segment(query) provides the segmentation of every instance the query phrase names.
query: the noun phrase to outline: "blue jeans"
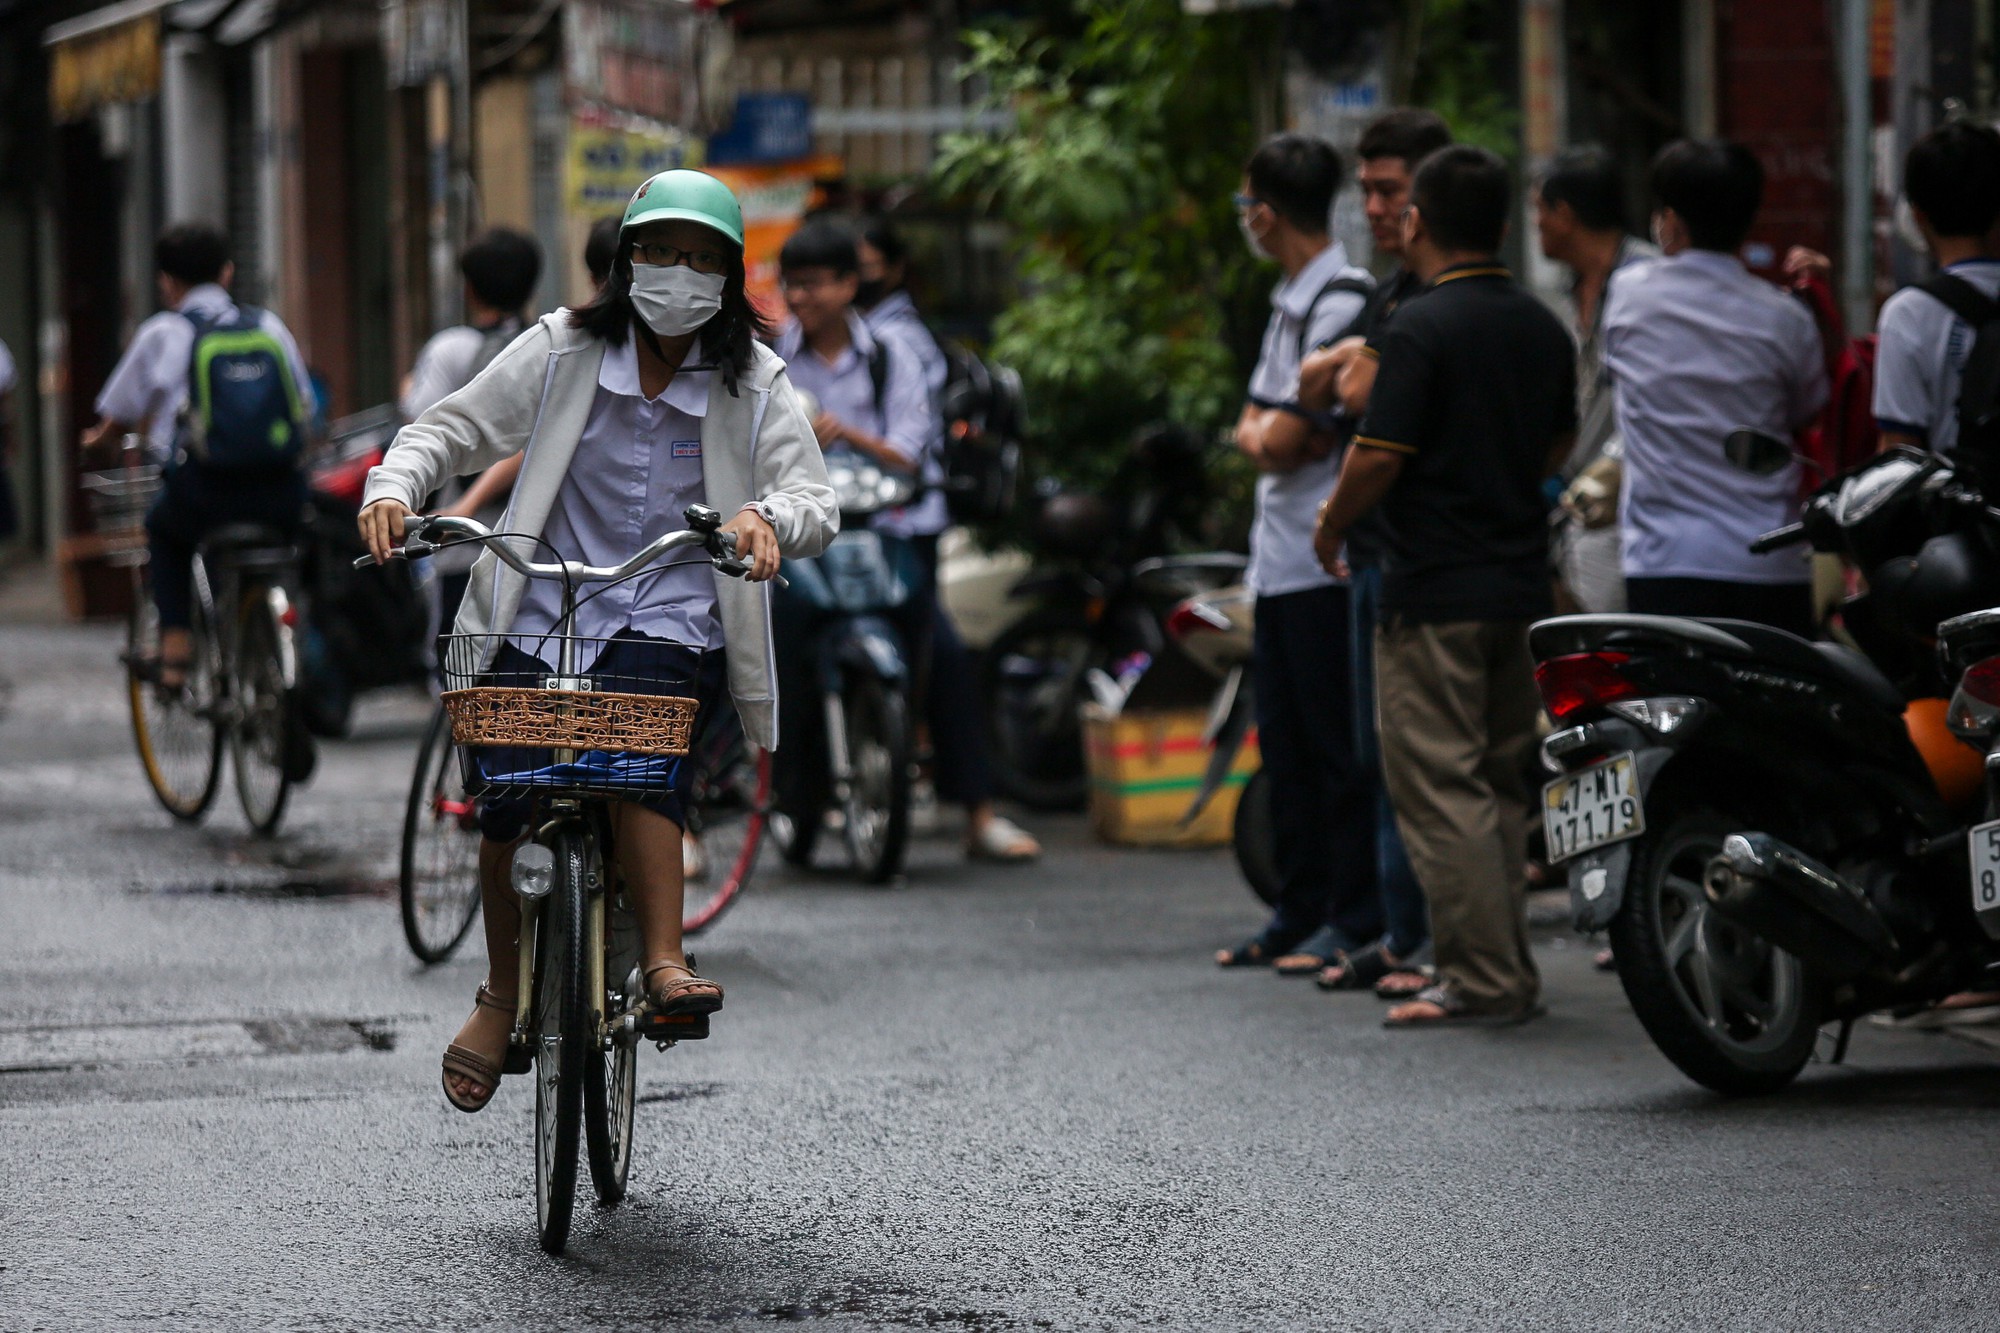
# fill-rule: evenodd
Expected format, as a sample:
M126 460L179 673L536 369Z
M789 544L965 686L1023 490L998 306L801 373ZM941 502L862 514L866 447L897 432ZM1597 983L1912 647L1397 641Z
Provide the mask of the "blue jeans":
M1382 939L1383 947L1399 961L1407 959L1429 940L1429 926L1425 900L1409 859L1382 776L1375 689L1375 633L1380 614L1382 572L1378 566L1353 567L1349 589L1349 653L1354 709L1354 733L1363 769L1372 785L1377 811L1376 846L1380 896L1385 929Z

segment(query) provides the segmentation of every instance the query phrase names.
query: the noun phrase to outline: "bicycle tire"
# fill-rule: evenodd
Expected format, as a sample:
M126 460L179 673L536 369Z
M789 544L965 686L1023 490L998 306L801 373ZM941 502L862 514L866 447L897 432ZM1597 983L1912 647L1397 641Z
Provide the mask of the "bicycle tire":
M448 716L441 706L434 714L420 746L404 814L399 865L400 914L407 943L419 961L432 965L448 960L464 940L480 910L477 828L471 822L472 802L464 792Z
M748 748L738 726L729 742L708 749L708 761L698 770L691 788L685 836L694 839L703 879L713 881L713 888L691 882L683 887L683 936L697 934L713 925L738 898L754 872L772 804L772 760L768 750Z
M291 707L285 683L281 643L275 616L261 586L246 590L239 611L234 684L236 696L233 725L228 729L231 757L240 805L254 832L263 836L274 832L284 814L292 784L285 758Z
M160 805L179 822L198 822L208 810L218 790L225 735L214 714L214 693L217 676L212 639L199 601L194 605L192 630L197 651L186 690L169 697L144 675L143 665L157 659L159 647L158 615L144 580L135 580L133 609L128 617L126 661L128 704L137 752L149 785Z
M549 1254L560 1254L566 1246L573 1219L589 1034L585 991L587 971L583 937L584 882L590 860L588 836L572 828L556 834L554 883L539 912L535 934L534 985L536 1112L536 1195L539 1244Z
M639 1038L636 1032L610 1034L609 1040L595 1039L591 1042L589 1068L585 1078L585 1140L593 1184L601 1204L615 1205L626 1195L636 1114L636 1078ZM636 920L629 907L622 907L608 890L602 898L605 995L599 998L590 1026L594 1038L605 1031L607 1019L620 1014L639 997L629 994L641 956Z

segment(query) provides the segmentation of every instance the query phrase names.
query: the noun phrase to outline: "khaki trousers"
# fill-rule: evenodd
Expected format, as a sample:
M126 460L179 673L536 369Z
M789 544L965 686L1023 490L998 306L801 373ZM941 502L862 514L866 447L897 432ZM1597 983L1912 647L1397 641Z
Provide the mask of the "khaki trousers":
M1410 625L1391 617L1377 632L1378 714L1385 781L1410 858L1429 905L1437 968L1441 982L1477 1012L1508 1012L1536 1003L1540 982L1527 940L1523 898L1529 803L1524 764L1534 740L1538 700L1526 638L1529 621L1464 621Z

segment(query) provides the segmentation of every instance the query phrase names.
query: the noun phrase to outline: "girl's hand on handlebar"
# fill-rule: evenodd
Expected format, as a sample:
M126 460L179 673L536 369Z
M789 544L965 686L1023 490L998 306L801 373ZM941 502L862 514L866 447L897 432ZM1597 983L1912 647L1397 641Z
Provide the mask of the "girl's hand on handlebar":
M735 536L735 557L750 564L750 570L742 577L751 582L770 580L779 570L780 554L774 528L753 510L743 510L719 528L719 532Z
M360 535L378 564L385 563L404 538L407 519L413 517L413 512L399 501L392 499L382 499L369 505L361 511L358 520Z

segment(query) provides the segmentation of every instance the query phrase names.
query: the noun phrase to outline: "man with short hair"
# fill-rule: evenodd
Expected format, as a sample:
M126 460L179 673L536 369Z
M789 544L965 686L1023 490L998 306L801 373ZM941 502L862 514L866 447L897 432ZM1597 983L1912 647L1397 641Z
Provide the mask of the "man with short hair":
M1347 653L1348 589L1315 561L1310 540L1315 509L1337 476L1333 416L1307 410L1298 403L1299 364L1306 349L1330 340L1358 317L1372 285L1327 232L1342 170L1337 152L1322 139L1283 133L1265 142L1249 159L1237 201L1239 226L1253 254L1277 264L1285 277L1272 293L1273 310L1233 438L1259 472L1247 583L1256 597L1252 672L1262 761L1271 786L1279 892L1274 914L1257 934L1215 956L1221 966L1268 966L1282 959L1285 972L1308 974L1376 940L1382 923L1376 873L1374 800L1357 751Z
M1665 147L1653 162L1654 232L1665 257L1630 265L1611 279L1603 336L1605 366L1616 393L1616 417L1625 448L1621 523L1628 606L1633 612L1745 619L1810 637L1814 625L1809 566L1802 548L1752 555L1748 543L1798 517L1799 477L1796 464L1765 478L1732 467L1723 456L1726 437L1745 426L1788 440L1823 408L1829 394L1821 339L1807 307L1750 273L1737 256L1761 205L1764 171L1750 150L1735 142L1682 140Z
M1533 198L1538 241L1542 254L1571 270L1570 315L1577 344L1578 440L1562 469L1564 521L1558 540L1558 566L1567 592L1583 612L1624 611L1625 599L1616 506L1622 469L1622 442L1617 439L1614 403L1603 368L1602 339L1606 291L1613 272L1637 260L1657 256L1657 249L1626 232L1623 180L1617 161L1600 146L1584 146L1561 153L1538 180Z
M162 493L147 516L151 579L161 627L159 684L177 690L185 680L192 653L192 557L202 537L215 526L249 522L289 532L300 526L307 488L294 451L284 462L252 468L215 466L184 445L182 411L189 397L191 362L197 339L204 330L231 327L244 317L227 290L236 275L226 235L207 224L179 224L162 233L155 244L156 284L163 309L143 321L97 397L98 421L80 437L86 451L129 432L144 431L148 453L165 466ZM284 378L294 420L283 424L292 447L316 407L311 380L291 334L274 313L256 311L255 330L280 348L282 365L270 368Z
M1984 125L1959 120L1933 130L1911 146L1904 164L1904 194L1940 274L1929 281L1897 292L1884 305L1879 316L1873 406L1884 448L1906 443L1950 454L1959 439L1958 400L1963 371L1977 337L1976 324L2000 317L2000 255L1989 238L2000 218L2000 133Z
M1375 640L1381 599L1381 540L1378 517L1370 514L1347 533L1345 557L1349 570L1349 664L1354 702L1354 729L1365 777L1375 786L1377 872L1384 917L1384 934L1375 948L1322 968L1318 981L1327 990L1375 986L1384 993L1414 993L1430 983L1412 964L1430 940L1425 904L1382 779L1374 671ZM1364 197L1364 212L1377 252L1397 259L1397 266L1377 286L1359 318L1339 337L1309 354L1300 369L1300 404L1312 410L1342 410L1350 422L1364 415L1377 363L1367 347L1379 336L1402 303L1422 290L1424 283L1403 261L1402 216L1407 207L1411 180L1421 160L1452 142L1447 122L1429 110L1405 108L1388 111L1367 126L1358 140L1356 177Z
M1538 1013L1539 980L1526 937L1522 873L1529 809L1524 773L1539 707L1527 644L1528 625L1551 611L1543 482L1572 442L1575 424L1573 348L1558 319L1497 262L1512 199L1507 167L1486 150L1462 145L1439 150L1418 167L1403 225L1406 261L1432 288L1397 312L1379 340L1380 363L1367 412L1317 527L1316 550L1331 569L1354 522L1379 505L1385 522L1383 621L1377 636L1377 678L1385 776L1412 861L1429 903L1438 982L1388 1013L1391 1027L1514 1023Z

